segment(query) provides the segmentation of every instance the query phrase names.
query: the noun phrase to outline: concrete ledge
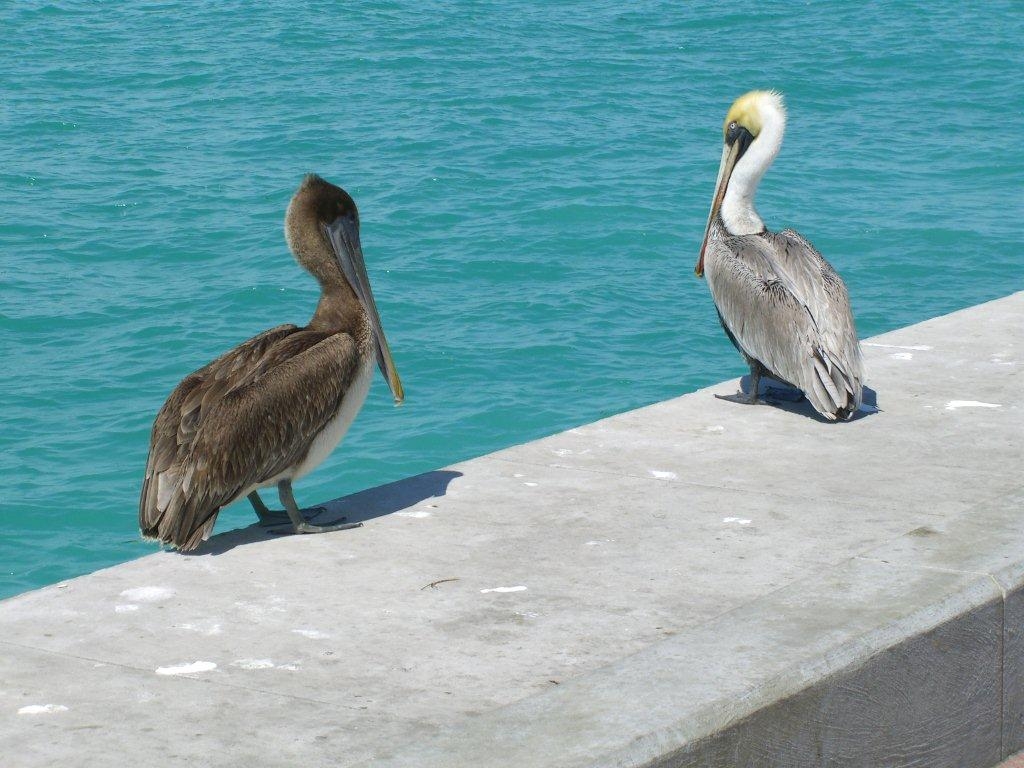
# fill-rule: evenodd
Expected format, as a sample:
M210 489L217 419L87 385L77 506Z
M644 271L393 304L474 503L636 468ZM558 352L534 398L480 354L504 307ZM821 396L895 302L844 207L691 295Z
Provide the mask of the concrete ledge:
M390 759L372 761L372 765L463 766L748 766L880 765L987 766L999 761L999 651L1002 615L999 592L987 577L888 567L852 560L824 576L788 587L691 632L659 643L617 664L454 728L429 741L403 745Z
M4 766L98 765L115 758L160 765L591 766L989 766L1024 746L1024 502L1020 360L1024 293L868 340L865 349L881 412L836 425L820 423L806 407L742 407L710 397L737 387L731 382L338 501L332 505L371 522L360 530L310 537L274 537L255 527L218 536L195 556L160 554L0 602L0 736Z

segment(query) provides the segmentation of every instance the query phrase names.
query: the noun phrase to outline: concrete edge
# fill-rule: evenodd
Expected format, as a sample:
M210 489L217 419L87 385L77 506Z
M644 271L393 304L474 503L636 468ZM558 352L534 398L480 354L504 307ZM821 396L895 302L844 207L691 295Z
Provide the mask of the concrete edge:
M400 746L373 765L469 766L474 765L589 766L645 766L817 765L840 759L850 765L905 764L989 767L1024 747L1024 630L1024 518L1023 491L980 503L937 530L926 525L709 622L551 691L475 718L464 727L439 730L431 740ZM544 745L568 742L572 749L551 755ZM764 649L782 649L782 653L769 657Z

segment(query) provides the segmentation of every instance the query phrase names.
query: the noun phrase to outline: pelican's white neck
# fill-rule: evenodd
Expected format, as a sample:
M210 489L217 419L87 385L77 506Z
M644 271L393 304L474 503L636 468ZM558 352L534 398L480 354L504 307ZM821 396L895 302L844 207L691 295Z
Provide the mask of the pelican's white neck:
M762 128L745 153L736 163L721 206L720 213L726 229L730 234L738 236L762 232L766 228L754 207L754 197L761 178L778 154L785 129L786 115L780 98L764 98L759 105Z

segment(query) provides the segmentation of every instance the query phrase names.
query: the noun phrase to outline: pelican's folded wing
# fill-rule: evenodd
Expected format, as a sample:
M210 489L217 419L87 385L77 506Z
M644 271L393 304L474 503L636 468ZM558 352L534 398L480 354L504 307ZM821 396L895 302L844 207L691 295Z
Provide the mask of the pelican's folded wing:
M814 255L797 253L800 242L767 234L723 238L709 244L714 268L707 274L721 319L742 350L777 375L801 389L818 412L830 419L849 415L860 404L862 367L845 288L830 266L812 249ZM839 291L826 279L824 267L838 281Z
M253 486L275 476L304 458L314 438L337 412L341 400L358 370L359 358L354 341L347 333L327 334L297 329L293 326L271 330L255 338L186 378L168 399L155 422L140 503L140 526L144 535L186 550L193 548L209 534L219 509Z

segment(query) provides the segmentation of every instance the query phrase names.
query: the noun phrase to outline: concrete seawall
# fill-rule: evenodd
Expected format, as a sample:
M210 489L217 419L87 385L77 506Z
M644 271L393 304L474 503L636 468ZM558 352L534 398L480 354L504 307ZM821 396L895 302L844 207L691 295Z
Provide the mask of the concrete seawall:
M255 527L216 536L194 555L162 553L0 602L0 765L13 768L60 765L321 766L873 766L986 767L1024 747L1024 344L1024 292L865 341L869 380L881 410L841 424L824 424L805 404L747 407L712 398L737 389L733 381L331 503L366 524L360 529L313 536L275 536Z

